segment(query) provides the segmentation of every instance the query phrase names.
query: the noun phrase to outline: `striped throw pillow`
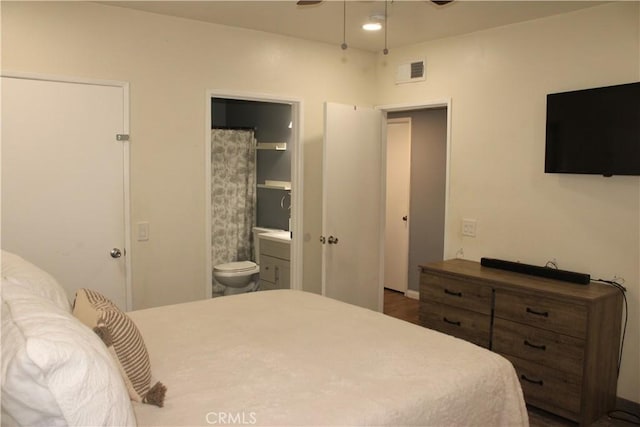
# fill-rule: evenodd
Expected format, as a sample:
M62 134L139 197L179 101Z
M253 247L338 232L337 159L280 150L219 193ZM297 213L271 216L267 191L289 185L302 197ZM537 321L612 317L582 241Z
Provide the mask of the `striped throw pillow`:
M83 323L92 329L102 339L108 350L119 366L130 396L132 400L155 405L161 407L163 406L166 387L159 381L151 388L151 369L148 353L141 334L131 319L108 299L98 292L87 289L79 289L76 293L73 314Z

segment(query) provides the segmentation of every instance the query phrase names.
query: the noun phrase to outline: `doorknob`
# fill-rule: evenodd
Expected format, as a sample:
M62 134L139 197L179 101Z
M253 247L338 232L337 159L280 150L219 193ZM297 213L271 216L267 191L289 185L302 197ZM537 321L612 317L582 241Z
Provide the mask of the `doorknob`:
M113 248L110 252L111 257L114 258L119 258L123 255L122 254L121 250L117 248Z
M338 238L333 236L329 236L328 238L323 237L325 236L320 236L320 239L319 239L322 244L328 243L329 244L337 244L338 242Z

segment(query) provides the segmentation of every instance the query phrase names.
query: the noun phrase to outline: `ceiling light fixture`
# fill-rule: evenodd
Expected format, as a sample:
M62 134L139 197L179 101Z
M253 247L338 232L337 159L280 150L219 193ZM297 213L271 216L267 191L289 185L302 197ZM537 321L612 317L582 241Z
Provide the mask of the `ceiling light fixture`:
M362 28L367 31L378 31L382 29L382 24L379 22L368 22L364 24L363 24Z
M383 24L385 20L385 16L381 14L375 14L371 15L366 23L362 25L362 28L367 31L378 31L382 29Z

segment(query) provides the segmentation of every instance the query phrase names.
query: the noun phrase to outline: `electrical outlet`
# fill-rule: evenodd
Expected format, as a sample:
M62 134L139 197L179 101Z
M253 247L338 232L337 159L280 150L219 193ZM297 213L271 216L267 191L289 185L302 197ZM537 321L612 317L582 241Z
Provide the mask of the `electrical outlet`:
M474 219L463 219L462 222L462 232L463 236L474 237L476 237L476 229L477 221Z

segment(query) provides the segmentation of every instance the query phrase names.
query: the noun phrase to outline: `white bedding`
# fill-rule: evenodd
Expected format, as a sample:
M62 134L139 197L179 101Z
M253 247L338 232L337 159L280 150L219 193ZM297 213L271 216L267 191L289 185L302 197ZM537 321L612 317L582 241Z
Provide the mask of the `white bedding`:
M276 290L245 294L137 311L129 313L143 335L150 355L153 375L168 387L164 408L133 403L138 425L209 425L238 424L307 426L312 425L525 426L529 423L519 383L512 365L504 358L467 342L378 313L305 292L288 290Z

